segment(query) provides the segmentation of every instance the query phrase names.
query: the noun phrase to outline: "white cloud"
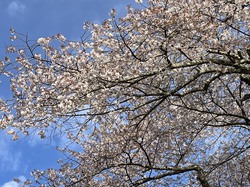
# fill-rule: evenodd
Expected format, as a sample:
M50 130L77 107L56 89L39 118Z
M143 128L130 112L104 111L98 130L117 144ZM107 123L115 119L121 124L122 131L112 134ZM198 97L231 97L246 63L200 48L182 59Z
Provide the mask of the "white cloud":
M13 181L9 181L11 182L8 182L1 186L2 187L17 187L21 186L17 183Z
M13 16L19 14L19 13L23 13L25 11L26 7L26 6L18 1L14 1L10 3L8 7L8 11L9 15Z
M21 187L21 184L17 183L14 181L11 181L7 182L0 186L3 187ZM23 182L27 179L23 176L19 176L21 177L17 177L19 178L21 182Z
M11 171L17 171L19 168L21 163L20 162L21 156L22 156L21 152L13 150L11 144L12 142L11 137L7 137L4 133L5 132L1 132L0 135L0 171L2 170L3 172L4 170Z

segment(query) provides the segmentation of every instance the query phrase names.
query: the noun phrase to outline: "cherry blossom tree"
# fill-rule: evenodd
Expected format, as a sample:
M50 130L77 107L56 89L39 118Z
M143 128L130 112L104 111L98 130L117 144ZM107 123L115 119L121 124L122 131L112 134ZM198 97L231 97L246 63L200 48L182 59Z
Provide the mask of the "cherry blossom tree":
M12 40L22 41L24 47L17 47L13 44L6 50L11 54L0 63L1 73L11 76L11 86L13 98L5 101L0 99L0 109L2 113L0 127L12 135L15 141L21 134L28 135L36 132L43 138L48 138L57 133L65 135L74 148L62 147L57 149L65 154L65 158L59 161L62 166L58 169L49 169L45 171L36 170L32 172L36 182L25 181L27 186L104 186L200 186L204 187L225 186L250 186L250 33L250 3L246 0L178 0L148 0L147 2L137 1L143 7L137 10L127 5L127 14L121 18L117 18L115 9L110 12L111 18L100 24L84 23L85 32L80 41L69 41L61 33L51 37L39 38L36 43L12 29Z

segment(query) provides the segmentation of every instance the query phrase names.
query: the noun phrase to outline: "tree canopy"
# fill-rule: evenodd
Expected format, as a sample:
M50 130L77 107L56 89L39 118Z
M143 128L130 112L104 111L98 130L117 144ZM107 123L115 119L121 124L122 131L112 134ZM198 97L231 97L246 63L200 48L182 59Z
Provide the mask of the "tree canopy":
M125 17L117 18L115 10L111 10L109 19L100 24L85 23L83 28L86 32L79 41L70 41L61 34L49 37L40 38L35 42L11 28L11 39L20 41L25 45L12 45L7 48L8 56L0 63L1 73L10 76L13 98L6 100L0 100L0 109L2 115L0 127L12 135L15 141L21 134L28 135L36 132L43 138L48 138L57 133L66 134L69 142L75 147L58 147L67 157L60 161L61 168L42 171L33 171L36 182L26 181L26 186L94 186L98 187L145 186L200 186L204 187L235 186L250 186L250 32L250 3L246 0L147 0L139 10L128 5Z

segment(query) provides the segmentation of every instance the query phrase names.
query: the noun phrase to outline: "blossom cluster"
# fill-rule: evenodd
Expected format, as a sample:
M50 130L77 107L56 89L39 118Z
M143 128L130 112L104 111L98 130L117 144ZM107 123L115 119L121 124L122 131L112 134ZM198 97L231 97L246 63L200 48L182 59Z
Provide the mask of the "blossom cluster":
M61 34L49 37L39 38L35 44L27 44L29 48L20 49L12 45L6 49L12 55L0 63L0 69L5 70L11 64L14 70L10 70L11 80L11 87L14 97L9 100L0 100L0 109L1 113L0 128L5 129L16 141L20 133L27 135L35 131L41 138L45 138L49 131L65 133L70 143L76 145L78 149L58 148L67 156L68 160L60 161L61 169L35 170L32 174L40 184L52 186L136 186L144 184L150 186L210 186L228 186L249 186L250 155L249 151L250 91L250 53L249 46L250 24L250 8L248 0L227 1L187 0L148 0L147 2L135 1L143 4L144 9L134 9L128 6L126 16L116 20L116 10L112 9L110 13L111 19L105 20L101 25L88 23L84 24L84 29L88 29L91 34L87 41L70 41ZM10 39L22 39L23 36L11 30L15 37ZM10 58L15 54L16 59Z

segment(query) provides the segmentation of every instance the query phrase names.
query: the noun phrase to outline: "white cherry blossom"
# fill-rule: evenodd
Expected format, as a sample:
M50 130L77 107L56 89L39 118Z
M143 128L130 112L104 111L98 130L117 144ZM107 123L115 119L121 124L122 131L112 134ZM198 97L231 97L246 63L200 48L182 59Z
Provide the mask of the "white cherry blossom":
M34 170L32 174L41 186L96 186L100 187L115 186L198 186L206 187L217 186L249 186L250 156L250 109L250 50L249 46L250 26L250 6L247 0L228 1L190 0L148 0L138 9L129 5L125 16L117 19L115 10L111 10L111 18L100 24L85 23L84 28L92 34L86 41L70 41L61 34L40 38L34 43L22 48L14 43L19 40L24 41L25 36L14 32L16 38L6 57L0 64L0 72L10 75L13 99L0 99L0 127L17 140L21 133L29 135L35 132L42 138L48 138L49 134L58 133L66 136L70 146L61 147L57 150L64 153L68 159L60 159L61 168L42 171ZM32 186L31 181L27 181L25 185Z

